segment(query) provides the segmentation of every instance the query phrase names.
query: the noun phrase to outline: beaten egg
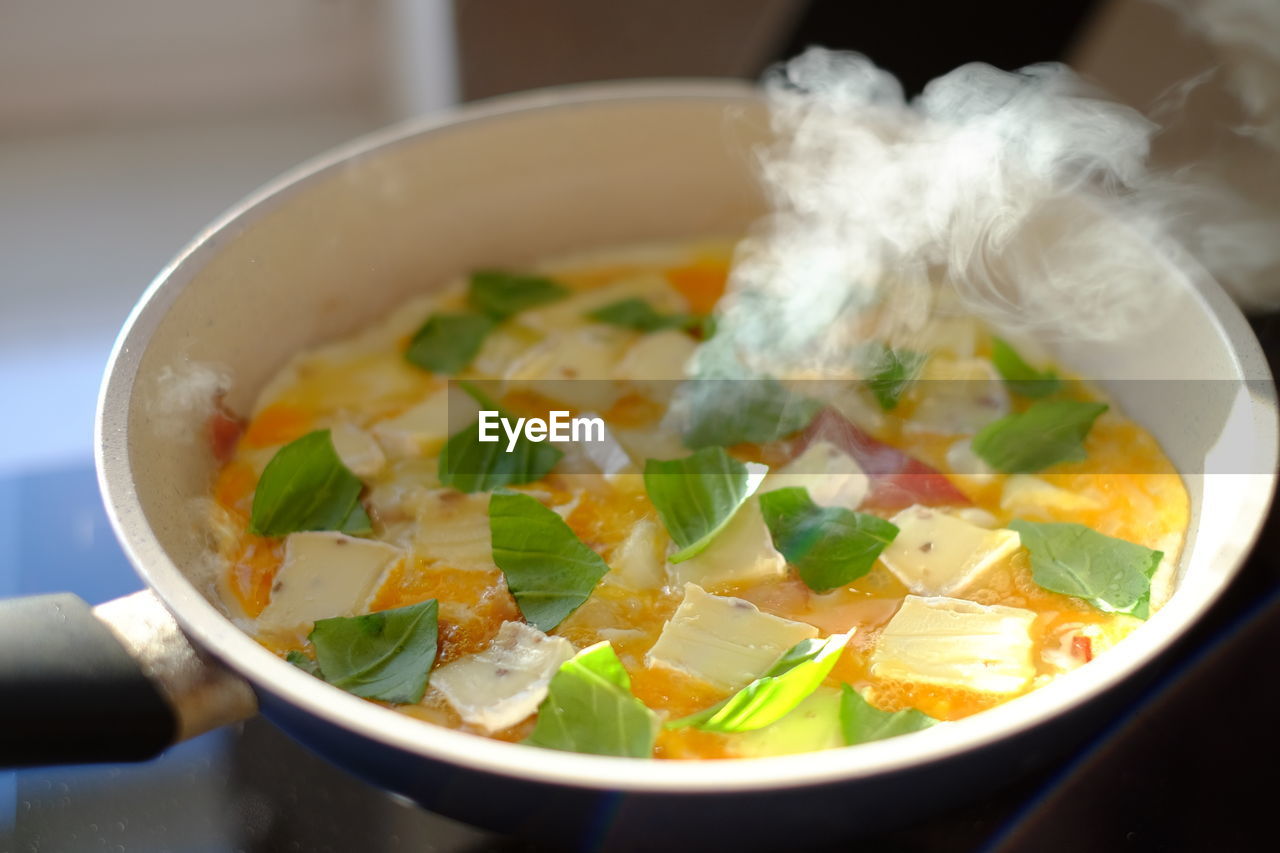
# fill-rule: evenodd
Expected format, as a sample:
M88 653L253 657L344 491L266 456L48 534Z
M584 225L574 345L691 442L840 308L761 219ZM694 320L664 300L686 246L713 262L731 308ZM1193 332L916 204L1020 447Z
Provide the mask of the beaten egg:
M220 412L211 428L223 461L211 502L226 607L262 644L337 686L425 721L493 738L584 752L675 759L750 757L843 746L953 721L1013 699L1108 653L1168 597L1190 514L1185 486L1153 438L1086 382L1022 355L972 317L947 317L919 352L879 345L882 357L833 385L771 376L703 415L695 429L675 416L694 353L709 337L730 270L731 245L699 244L539 264L527 271L480 271L405 305L371 329L296 357L271 380L246 418ZM479 411L533 419L557 412L602 423L590 440L475 443Z

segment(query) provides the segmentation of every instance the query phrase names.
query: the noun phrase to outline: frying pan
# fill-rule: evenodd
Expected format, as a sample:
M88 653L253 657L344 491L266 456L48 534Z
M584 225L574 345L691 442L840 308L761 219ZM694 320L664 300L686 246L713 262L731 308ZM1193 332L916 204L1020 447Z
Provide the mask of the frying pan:
M402 301L477 266L517 266L546 255L613 245L740 234L766 210L752 175L754 146L768 137L768 117L758 90L733 82L598 83L502 98L377 133L304 165L257 192L204 231L158 276L129 317L106 370L96 422L96 463L105 504L120 541L149 590L93 609L70 595L13 600L0 609L0 764L146 759L175 741L261 712L302 743L347 770L435 811L486 827L580 847L799 846L884 828L969 799L1069 750L1115 714L1158 660L1214 601L1239 568L1265 517L1276 479L1277 419L1273 385L1259 347L1238 309L1202 270L1167 247L1151 247L1151 265L1165 281L1165 313L1157 328L1113 343L1059 348L1065 364L1099 381L1127 412L1156 436L1187 480L1194 515L1173 598L1116 650L1026 696L960 722L853 748L767 759L694 762L641 761L563 753L488 740L418 722L316 680L257 645L220 607L201 508L215 469L203 428L215 393L234 411L246 413L264 382L296 352L360 328Z

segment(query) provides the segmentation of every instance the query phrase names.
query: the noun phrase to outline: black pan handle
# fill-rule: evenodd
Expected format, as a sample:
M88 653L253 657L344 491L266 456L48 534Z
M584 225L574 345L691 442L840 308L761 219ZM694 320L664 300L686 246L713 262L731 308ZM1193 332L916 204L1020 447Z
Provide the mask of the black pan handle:
M93 608L72 593L0 600L0 767L145 760L159 754L169 745L225 723L252 715L257 704L249 685L190 644L164 606L147 591Z

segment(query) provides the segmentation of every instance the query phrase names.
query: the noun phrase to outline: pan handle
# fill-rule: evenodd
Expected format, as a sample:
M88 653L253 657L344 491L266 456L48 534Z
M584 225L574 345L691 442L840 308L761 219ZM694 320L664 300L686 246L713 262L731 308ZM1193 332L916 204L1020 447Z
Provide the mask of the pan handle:
M256 713L256 699L248 683L191 644L163 604L148 590L92 607L73 594L61 593L0 601L0 767L147 760L172 744Z

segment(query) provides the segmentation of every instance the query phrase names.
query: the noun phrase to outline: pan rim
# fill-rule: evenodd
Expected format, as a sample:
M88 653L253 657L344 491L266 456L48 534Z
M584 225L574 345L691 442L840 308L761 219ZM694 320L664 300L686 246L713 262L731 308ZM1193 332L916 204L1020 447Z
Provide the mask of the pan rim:
M262 691L335 726L410 754L500 776L580 788L673 794L715 794L811 786L871 777L950 759L1026 732L1107 692L1169 647L1216 601L1259 535L1276 483L1274 447L1267 474L1250 475L1242 488L1241 528L1216 553L1214 563L1224 567L1202 599L1175 598L1126 642L1126 656L1106 656L1027 695L965 720L887 741L800 755L725 761L645 761L563 753L495 741L427 724L353 696L307 675L266 650L213 606L167 556L148 524L134 486L128 448L128 412L137 370L152 333L189 281L230 235L264 216L277 205L356 158L395 149L421 137L533 111L589 108L602 103L680 99L749 104L761 96L749 83L725 80L662 80L580 84L500 97L382 129L303 163L248 196L199 233L155 278L125 322L108 362L95 417L95 461L109 519L133 566L197 643ZM1178 262L1205 316L1229 343L1242 376L1271 380L1264 356L1240 310L1202 268ZM1274 395L1252 400L1252 413L1262 435L1278 435Z

